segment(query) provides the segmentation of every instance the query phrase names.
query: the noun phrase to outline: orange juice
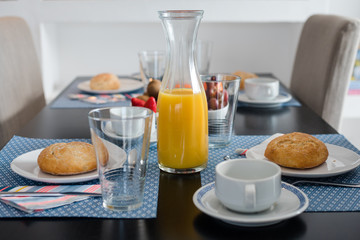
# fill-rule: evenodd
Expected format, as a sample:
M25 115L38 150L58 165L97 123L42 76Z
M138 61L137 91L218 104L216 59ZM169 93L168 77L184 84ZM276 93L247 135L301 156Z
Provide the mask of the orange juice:
M158 160L160 165L168 168L177 169L189 169L198 167L207 163L208 157L208 122L207 101L204 91L194 94L192 89L178 88L180 89L167 90L159 93L158 102L158 110L159 114L158 121Z

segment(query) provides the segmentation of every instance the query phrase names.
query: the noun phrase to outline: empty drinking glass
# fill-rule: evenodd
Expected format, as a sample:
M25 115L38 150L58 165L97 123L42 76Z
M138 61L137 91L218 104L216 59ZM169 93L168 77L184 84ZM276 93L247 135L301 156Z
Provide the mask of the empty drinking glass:
M119 107L117 108L101 108L90 111L89 116L90 129L92 142L95 148L97 158L98 170L102 193L103 201L103 206L108 209L117 210L131 210L140 207L143 201L145 178L148 162L148 156L153 113L150 109L139 107Z

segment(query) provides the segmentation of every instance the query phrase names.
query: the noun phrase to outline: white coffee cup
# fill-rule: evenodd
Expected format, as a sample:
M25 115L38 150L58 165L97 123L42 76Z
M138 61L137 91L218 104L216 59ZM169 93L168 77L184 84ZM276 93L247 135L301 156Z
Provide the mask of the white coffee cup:
M249 79L245 79L245 93L247 97L253 100L271 100L275 98L279 95L279 82L277 79L271 78L251 78Z
M221 203L230 210L247 213L259 212L268 209L279 199L281 191L281 170L279 166L272 162L266 160L250 159L234 159L222 162L216 166L215 194Z

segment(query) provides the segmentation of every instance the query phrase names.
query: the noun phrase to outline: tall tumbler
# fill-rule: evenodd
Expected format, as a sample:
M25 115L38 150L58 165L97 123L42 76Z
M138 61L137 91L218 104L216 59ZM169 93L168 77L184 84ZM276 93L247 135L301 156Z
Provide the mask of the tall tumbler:
M143 199L145 179L148 162L148 158L153 112L149 109L141 107L116 107L112 108L101 108L90 111L88 115L92 142L95 148L97 160L99 177L101 186L103 201L103 206L108 209L123 211L135 209L142 205Z

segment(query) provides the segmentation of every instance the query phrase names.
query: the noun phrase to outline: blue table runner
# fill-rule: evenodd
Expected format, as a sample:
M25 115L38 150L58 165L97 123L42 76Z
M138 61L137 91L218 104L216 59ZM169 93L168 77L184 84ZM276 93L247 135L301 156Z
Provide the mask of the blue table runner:
M80 82L90 80L90 77L78 77L52 102L50 103L50 107L55 109L58 108L94 108L124 106L130 106L131 104L129 99L122 101L112 102L108 102L100 104L96 104L82 101L77 99L70 99L69 96L71 94L86 94L96 96L100 96L96 94L91 94L81 91L77 87ZM301 104L298 100L293 97L290 101L282 104L279 106L301 106ZM139 89L128 93L129 94L142 94L144 89ZM283 93L287 94L288 92L284 86L280 85L280 93ZM238 101L238 107L248 107L247 103L245 103ZM137 78L129 76L118 76L125 78L130 78L141 81ZM239 94L244 94L244 91L240 91ZM108 97L113 95L109 93Z
M149 152L149 161L145 184L143 205L140 208L126 212L118 212L106 210L102 205L102 198L90 198L85 200L60 207L46 210L29 214L20 211L3 203L0 203L0 218L9 217L79 217L102 218L156 218L157 214L158 184L159 185L159 170L157 162L157 157L156 146L151 146ZM14 136L4 148L0 152L0 186L17 186L32 185L58 185L56 184L47 184L42 182L38 182L27 179L18 175L11 170L10 165L11 161L22 154L37 149L43 148L57 142L64 142L79 141L90 142L90 139L39 139ZM76 185L83 184L99 184L98 179L81 183L76 183Z
M87 81L91 79L91 77L78 77L50 104L50 108L93 108L110 107L129 106L132 104L128 98L124 101L112 102L108 102L101 104L96 104L82 101L77 99L73 99L73 100L69 98L69 94L86 94L96 96L100 96L96 94L90 94L82 91L77 88L78 84L83 81ZM143 92L143 88L136 90L127 93L130 94L139 94ZM129 76L118 76L121 78L128 78L141 81L139 79ZM107 95L112 97L112 94Z
M297 187L306 193L309 199L310 204L306 211L307 212L334 212L339 211L343 212L350 211L360 211L360 188L350 188L314 185L297 185ZM209 150L209 160L207 168L201 172L201 180L202 186L214 181L215 181L215 166L222 161L224 156L228 155L232 158L245 158L245 156L240 156L234 152L237 148L248 149L259 144L271 136L269 135L252 135L250 136L234 136L230 145L225 148L213 149ZM360 151L349 142L343 135L337 134L322 134L314 136L326 143L328 143L348 148L360 155ZM360 167L359 167L349 172L338 176L323 178L317 178L312 180L352 183L360 183ZM290 183L304 178L286 177L282 177L283 181Z
M0 217L82 217L105 218L156 218L159 178L159 171L157 163L157 156L156 145L150 146L149 157L149 169L146 178L144 202L143 206L137 210L123 213L111 212L107 211L102 207L101 198L93 198L54 209L47 210L28 215L0 202ZM360 188L346 188L316 185L299 185L298 187L308 195L310 202L309 206L306 212L333 212L360 211ZM13 172L10 168L10 163L13 159L22 154L29 151L47 146L53 143L62 141L66 142L78 140L89 142L89 139L34 139L15 136L4 148L0 153L0 185L18 186L21 185L44 185L44 183L32 181L22 177ZM231 144L225 148L209 149L209 160L207 168L201 172L201 184L203 185L215 181L215 165L222 161L224 156L228 155L232 158L244 158L235 153L236 148L245 148L247 149L259 144L270 136L268 135L247 135L243 136L234 136ZM343 135L337 134L320 134L315 136L324 142L344 147L360 154L360 151L349 142ZM316 180L353 183L360 183L360 169L359 167L349 172L338 176ZM299 179L294 177L282 177L283 181L291 183ZM91 184L98 183L98 181L94 180L83 184Z

